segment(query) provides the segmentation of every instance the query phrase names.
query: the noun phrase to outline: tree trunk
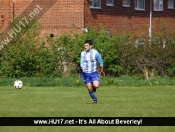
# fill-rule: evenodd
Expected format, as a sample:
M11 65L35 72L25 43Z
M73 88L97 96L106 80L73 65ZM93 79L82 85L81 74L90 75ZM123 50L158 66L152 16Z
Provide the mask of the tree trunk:
M154 68L152 68L149 74L149 75L151 78L154 77Z
M150 79L149 78L149 74L148 70L144 65L143 70L143 72L146 80Z

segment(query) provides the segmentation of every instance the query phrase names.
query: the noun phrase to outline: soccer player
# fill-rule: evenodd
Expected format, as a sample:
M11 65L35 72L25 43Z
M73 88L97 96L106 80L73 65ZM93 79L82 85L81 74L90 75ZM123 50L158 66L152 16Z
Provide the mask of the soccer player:
M97 99L95 95L94 96L94 92L96 92L96 89L99 88L100 84L99 76L97 70L97 66L99 62L100 66L100 72L101 76L105 76L105 74L103 70L103 61L101 57L101 56L98 51L92 48L93 42L92 44L92 40L86 40L84 43L85 50L81 53L80 65L82 70L82 77L84 84L86 84L89 94L91 97L93 101L93 103L97 103Z

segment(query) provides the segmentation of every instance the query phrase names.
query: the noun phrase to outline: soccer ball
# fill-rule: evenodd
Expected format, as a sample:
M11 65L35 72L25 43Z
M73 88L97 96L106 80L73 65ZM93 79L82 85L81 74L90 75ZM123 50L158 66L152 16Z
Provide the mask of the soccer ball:
M16 80L14 83L14 88L19 89L21 89L23 86L23 82L20 80Z

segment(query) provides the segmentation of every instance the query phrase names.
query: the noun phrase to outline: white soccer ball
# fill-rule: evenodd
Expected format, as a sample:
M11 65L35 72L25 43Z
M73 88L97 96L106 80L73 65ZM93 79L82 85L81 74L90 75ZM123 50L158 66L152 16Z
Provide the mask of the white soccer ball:
M23 82L20 80L16 80L14 83L14 88L19 89L21 89L23 86Z

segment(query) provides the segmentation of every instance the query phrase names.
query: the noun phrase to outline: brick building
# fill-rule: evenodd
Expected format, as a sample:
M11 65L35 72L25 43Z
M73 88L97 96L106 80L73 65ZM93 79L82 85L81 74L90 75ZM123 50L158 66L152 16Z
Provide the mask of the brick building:
M74 26L72 26L74 23L80 32L82 27L83 28L85 23L84 22L84 1L82 0L58 0L53 6L51 9L49 9L47 13L39 20L43 27L42 32L42 34L53 34L60 35L64 33L64 32L68 32L71 30L75 30ZM13 18L25 9L32 1L33 0L0 0L0 28L1 30L7 26L13 19ZM42 3L46 0L37 0L40 2L38 3L44 4Z
M43 25L42 34L50 34L52 33L56 35L60 35L65 32L69 32L71 30L76 30L79 32L81 32L81 28L85 28L88 23L92 26L99 26L99 23L103 24L107 28L113 31L131 32L137 36L148 36L149 32L150 22L151 18L152 18L152 29L155 32L162 30L159 24L161 20L166 23L165 25L171 24L171 27L174 28L175 26L175 0L59 0L40 20L41 24ZM0 0L0 28L1 30L7 26L9 22L13 20L14 15L18 14L33 0ZM151 9L152 11L152 16L150 18L150 14ZM73 24L76 25L76 29L74 28ZM149 7L152 5L152 8Z
M167 23L163 26L168 26L168 24L172 26L171 29L175 27L175 0L86 0L85 3L85 24L89 23L93 26L97 26L100 22L101 23L107 28L111 30L116 31L120 30L123 32L131 32L137 36L141 37L142 36L148 36L149 34L149 27L151 23L151 26L152 32L159 32L163 29L162 28L159 21ZM152 14L152 17L150 17L150 14ZM152 13L149 12L152 11Z

